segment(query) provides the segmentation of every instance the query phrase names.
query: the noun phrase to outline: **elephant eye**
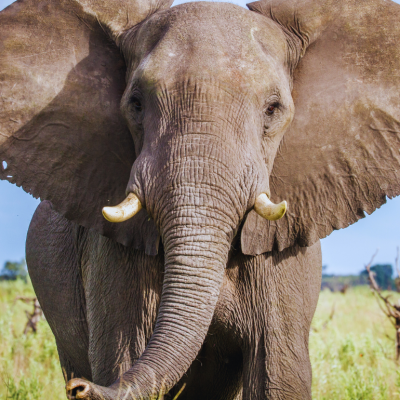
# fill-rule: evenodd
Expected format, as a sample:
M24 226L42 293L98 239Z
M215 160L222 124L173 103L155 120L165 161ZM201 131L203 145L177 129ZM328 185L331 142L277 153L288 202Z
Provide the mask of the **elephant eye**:
M138 98L134 97L131 100L131 104L132 104L136 111L141 112L143 109L141 101Z
M275 111L278 106L278 104L276 103L269 105L267 109L266 108L266 113L269 115L273 115Z

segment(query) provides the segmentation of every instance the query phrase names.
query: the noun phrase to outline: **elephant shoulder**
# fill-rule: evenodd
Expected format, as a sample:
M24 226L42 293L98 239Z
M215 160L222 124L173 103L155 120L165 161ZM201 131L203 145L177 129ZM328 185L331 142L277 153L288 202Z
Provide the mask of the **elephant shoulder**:
M59 213L53 208L53 204L49 201L45 200L40 203L35 211L30 224L28 232L27 241L35 236L41 236L45 235L47 236L57 234L57 235L68 232L72 229L76 227L76 224L70 221L63 216Z
M56 211L50 201L45 200L40 203L33 216L28 230L26 242L26 252L28 268L38 263L42 264L50 259L56 258L59 254L72 251L76 253L76 236L81 228L76 224L70 221Z

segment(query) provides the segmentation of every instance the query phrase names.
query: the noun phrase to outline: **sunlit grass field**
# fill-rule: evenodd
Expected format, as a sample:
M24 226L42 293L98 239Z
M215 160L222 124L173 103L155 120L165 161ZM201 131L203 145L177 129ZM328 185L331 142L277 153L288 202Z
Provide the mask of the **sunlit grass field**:
M332 293L327 290L321 292L317 309L312 325L313 329L310 335L310 353L313 370L313 399L367 400L400 399L400 371L395 362L395 329L380 309L376 300L369 288L365 287L349 288L346 294ZM400 298L399 294L392 292L392 301L395 302ZM334 306L333 318L329 320L332 310Z
M331 400L367 400L400 399L400 374L394 360L395 351L394 328L380 310L375 298L366 286L347 290L346 295L325 291L321 292L318 308L313 323L313 329L310 336L310 351L313 368L313 398ZM37 335L30 334L25 337L22 333L26 322L25 310L32 311L32 306L19 302L14 302L15 296L35 296L31 286L20 281L15 282L0 282L0 400L39 400L43 399L56 400L65 398L63 377L58 361L56 346L50 330L45 321L41 321ZM393 292L393 301L400 297Z
M0 282L0 400L38 400L46 399L51 400L66 399L64 388L65 384L59 363L55 341L50 329L44 319L39 323L37 335L29 334L25 336L22 334L27 320L25 310L32 312L34 306L19 301L15 302L16 296L34 296L33 287L20 280L15 282Z

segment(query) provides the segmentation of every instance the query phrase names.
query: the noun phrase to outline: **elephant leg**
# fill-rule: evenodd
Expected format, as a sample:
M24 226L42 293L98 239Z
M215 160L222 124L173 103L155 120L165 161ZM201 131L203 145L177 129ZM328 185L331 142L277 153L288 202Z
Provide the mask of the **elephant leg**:
M161 295L164 265L162 255L150 256L141 251L121 245L90 230L87 235L81 259L82 277L84 284L87 309L87 318L89 330L89 359L92 370L92 380L96 385L109 386L131 367L142 354L152 334L154 327Z
M178 400L239 400L242 383L242 370L243 366L242 351L240 347L227 337L219 332L211 329L198 355L187 372L181 380L170 392L166 398L173 399L184 385L185 386L180 395Z
M75 241L77 226L54 211L50 202L44 200L36 210L30 225L27 237L26 248L27 265L34 289L46 318L55 337L62 367L67 380L73 377L82 377L90 380L92 376L88 356L88 328L86 320L86 309L84 292L80 275L80 267L79 258Z
M245 333L243 351L244 355L243 400L279 399L302 400L311 399L311 384L312 376L308 348L309 330L318 299L321 281L321 268L322 264L320 246L319 242L308 248L293 247L280 252L267 253L253 258L244 258L240 266L242 270L240 294L241 314L240 318L245 324L242 329Z
M86 374L83 374L79 371L83 369L79 366L81 365L76 365L72 364L70 355L64 352L63 347L63 345L60 345L56 340L57 349L59 357L59 359L65 382L76 377L80 377L85 379L89 379Z

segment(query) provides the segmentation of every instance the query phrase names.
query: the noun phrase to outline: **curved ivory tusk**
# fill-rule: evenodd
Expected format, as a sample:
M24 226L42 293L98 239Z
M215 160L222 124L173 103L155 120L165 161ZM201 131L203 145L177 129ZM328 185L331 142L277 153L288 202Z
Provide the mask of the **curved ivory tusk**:
M278 220L284 216L286 212L287 208L287 201L282 201L281 203L277 204L272 203L266 194L262 192L257 198L255 202L254 209L259 215L268 220L273 221Z
M118 205L113 207L104 207L102 210L103 215L108 221L113 222L122 222L127 220L131 218L141 210L142 206L139 200L135 194L130 193L125 200Z

